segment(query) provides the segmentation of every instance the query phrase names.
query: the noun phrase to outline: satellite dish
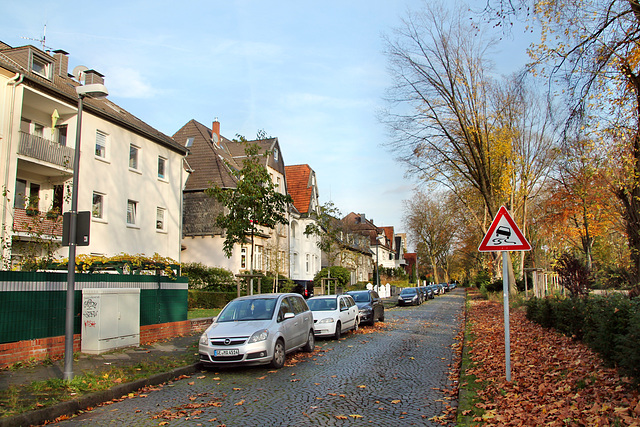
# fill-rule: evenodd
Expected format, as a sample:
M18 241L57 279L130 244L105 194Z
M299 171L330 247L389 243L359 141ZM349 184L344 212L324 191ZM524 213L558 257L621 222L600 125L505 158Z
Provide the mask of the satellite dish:
M78 65L73 69L72 73L74 77L75 77L77 81L82 83L84 74L85 71L88 70L88 67L82 65Z

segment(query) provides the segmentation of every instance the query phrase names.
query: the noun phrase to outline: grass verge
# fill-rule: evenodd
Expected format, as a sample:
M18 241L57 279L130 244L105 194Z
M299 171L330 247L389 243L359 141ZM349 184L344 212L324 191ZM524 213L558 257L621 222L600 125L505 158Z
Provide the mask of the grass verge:
M468 372L470 368L474 367L477 364L471 360L470 353L471 347L475 337L473 333L473 324L468 320L470 316L466 316L467 320L465 327L465 331L464 344L461 363L460 382L456 425L464 427L472 425L474 418L483 416L484 410L475 406L476 403L480 401L477 395L477 391L483 388L482 382L478 382L476 376ZM469 311L470 307L469 298L477 297L476 294L467 292L467 300L465 304L465 310Z
M220 308L216 308L214 309L193 309L188 311L188 318L189 320L194 319L210 317L214 317L218 315L221 310Z
M15 416L30 411L47 407L97 392L109 389L115 386L162 373L171 371L177 368L190 365L197 361L193 354L197 352L197 340L185 350L177 355L159 357L152 361L141 362L128 366L106 366L98 372L85 373L77 375L70 381L54 378L42 381L35 381L29 384L17 386L12 384L8 388L0 390L0 418Z

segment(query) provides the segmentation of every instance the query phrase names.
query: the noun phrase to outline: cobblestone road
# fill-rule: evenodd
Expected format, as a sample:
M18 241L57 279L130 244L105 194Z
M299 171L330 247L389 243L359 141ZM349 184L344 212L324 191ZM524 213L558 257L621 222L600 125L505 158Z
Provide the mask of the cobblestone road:
M386 311L385 329L369 334L346 333L342 340L318 340L315 353L294 365L276 371L263 367L246 367L205 371L110 405L100 407L56 425L119 426L198 426L339 426L375 425L380 426L441 425L428 419L441 415L446 404L455 406L457 402L448 401L441 390L450 387L448 374L454 355L452 344L461 327L460 318L464 304L464 290L457 289L417 307L392 308ZM167 418L156 418L164 414Z

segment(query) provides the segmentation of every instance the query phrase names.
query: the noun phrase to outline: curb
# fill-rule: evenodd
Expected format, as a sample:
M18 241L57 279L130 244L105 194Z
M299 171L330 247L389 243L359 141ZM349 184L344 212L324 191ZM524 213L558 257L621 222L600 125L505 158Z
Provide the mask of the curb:
M0 419L0 427L23 427L43 424L47 421L51 421L61 416L66 415L70 416L90 407L94 407L100 404L111 400L120 398L127 394L145 387L156 385L167 382L182 375L191 375L200 369L200 362L187 366L175 369L169 372L157 374L147 378L143 378L129 383L119 385L107 390L102 391L57 404L53 406L32 411L11 417Z

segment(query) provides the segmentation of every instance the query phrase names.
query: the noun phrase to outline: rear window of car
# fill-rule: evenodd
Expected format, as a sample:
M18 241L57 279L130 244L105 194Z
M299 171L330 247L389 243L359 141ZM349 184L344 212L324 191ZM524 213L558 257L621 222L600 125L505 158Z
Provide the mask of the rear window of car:
M370 296L369 292L355 292L350 294L356 302L366 302L370 301Z
M307 304L312 311L334 311L337 307L336 303L336 299L332 298L319 298L315 299L313 298L308 300L307 299Z

